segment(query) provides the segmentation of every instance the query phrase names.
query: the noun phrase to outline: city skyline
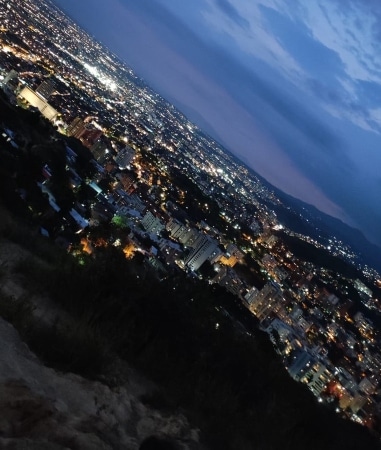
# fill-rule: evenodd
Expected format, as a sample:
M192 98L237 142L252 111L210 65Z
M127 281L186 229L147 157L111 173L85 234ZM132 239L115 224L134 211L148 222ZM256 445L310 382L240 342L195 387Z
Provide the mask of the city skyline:
M78 307L78 317L92 317L91 326L98 326L102 342L120 342L115 349L136 345L139 352L143 341L155 376L165 354L167 373L161 378L190 390L192 404L201 379L212 380L217 397L204 399L208 416L227 415L219 400L233 406L225 440L236 450L235 431L246 434L254 449L262 441L275 448L283 448L301 426L306 432L300 448L310 445L312 435L318 449L328 443L334 448L374 448L365 441L379 443L381 428L380 389L381 383L381 283L379 251L356 231L273 188L215 140L200 130L181 111L138 77L133 68L110 51L49 0L0 0L1 31L0 36L0 140L1 178L0 200L2 213L17 231L18 223L28 225L15 235L2 226L1 241L38 254L50 242L52 246L47 264L30 273L29 263L25 287L36 285L58 305ZM312 392L317 403L325 405L321 419L308 412L314 404L281 378L280 362L289 376ZM258 360L263 368L272 350L257 336L258 328L266 334L277 357L276 366L270 365L257 380ZM0 293L8 298L11 279L24 280L11 268L4 273ZM345 432L343 417L371 429L371 434L353 427L353 438ZM261 437L251 434L251 422L245 419L256 416L259 410ZM274 393L277 388L288 397L276 396L276 416L262 416L265 410L273 411ZM290 424L288 410L297 410L301 419ZM235 368L243 366L248 380L245 386ZM261 432L276 423L277 432L273 446L272 433ZM228 384L242 392L239 403L234 390L230 401ZM264 390L268 385L263 404L258 405L257 398ZM116 448L126 435L114 434ZM308 118L297 116L296 123L309 124ZM57 256L66 249L67 262ZM280 163L280 156L269 161L274 166ZM25 294L13 300L25 304ZM201 364L196 373L191 369L198 360ZM234 359L238 348L243 351L239 360ZM39 312L39 296L32 296ZM221 373L221 389L214 382ZM274 389L268 384L275 372ZM213 427L220 437L223 426ZM205 350L210 352L209 363L204 358ZM217 415L208 408L215 404ZM56 330L57 322L52 320L52 330ZM216 375L204 371L212 367ZM204 391L210 392L208 380ZM317 433L315 423L322 425Z
M377 84L379 77L373 22L379 17L377 6L355 1L344 11L337 5L322 1L312 2L302 8L297 1L288 7L276 1L244 2L210 1L199 0L191 6L162 0L157 2L117 0L108 3L84 1L79 5L72 1L55 0L57 4L125 61L154 88L256 171L277 187L360 229L374 242L381 244L379 233L380 213L377 203L380 183L377 171L381 157L377 147L380 127L377 110ZM350 39L357 42L357 48L351 44ZM356 22L357 27L348 28Z

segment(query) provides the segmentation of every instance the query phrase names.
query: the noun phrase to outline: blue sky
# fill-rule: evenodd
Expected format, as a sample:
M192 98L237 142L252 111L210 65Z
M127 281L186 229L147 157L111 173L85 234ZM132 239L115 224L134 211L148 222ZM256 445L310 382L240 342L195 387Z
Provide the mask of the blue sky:
M381 2L376 0L219 0L94 0L54 0L77 21L124 60L157 91L269 181L281 189L358 228L372 241L381 244Z

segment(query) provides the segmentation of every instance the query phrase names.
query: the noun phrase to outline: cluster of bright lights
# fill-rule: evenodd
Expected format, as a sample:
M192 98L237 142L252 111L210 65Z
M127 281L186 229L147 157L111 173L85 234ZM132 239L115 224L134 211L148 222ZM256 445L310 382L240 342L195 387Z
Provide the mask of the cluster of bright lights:
M115 82L111 79L103 74L98 68L90 65L86 63L84 63L84 65L85 69L99 81L109 89L109 90L114 91L118 88Z

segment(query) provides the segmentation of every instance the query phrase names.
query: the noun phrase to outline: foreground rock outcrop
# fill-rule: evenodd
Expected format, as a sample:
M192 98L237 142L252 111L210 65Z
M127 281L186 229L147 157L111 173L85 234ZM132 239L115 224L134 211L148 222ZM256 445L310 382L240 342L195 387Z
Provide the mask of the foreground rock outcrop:
M151 436L161 437L179 449L200 449L198 430L192 429L183 414L165 414L143 404L140 399L157 388L120 360L116 360L102 377L105 382L93 381L71 373L63 373L48 367L31 351L11 324L0 317L0 449L21 450L112 450L119 449L138 450L143 442ZM17 272L17 264L21 262L29 264L45 264L22 247L5 239L0 239L0 294L2 302L16 302L20 304L25 300L31 307L31 318L33 322L50 326L58 320L70 329L71 317L49 299L29 290L27 280Z
M174 442L179 449L193 449L200 448L197 430L191 429L185 417L181 415L165 415L149 408L140 402L138 396L145 388L132 376L126 385L112 388L100 382L90 381L73 374L63 374L43 365L21 340L19 334L9 323L0 318L0 411L0 448L9 449L42 450L46 449L101 450L122 449L137 450L146 438L153 435L166 437Z

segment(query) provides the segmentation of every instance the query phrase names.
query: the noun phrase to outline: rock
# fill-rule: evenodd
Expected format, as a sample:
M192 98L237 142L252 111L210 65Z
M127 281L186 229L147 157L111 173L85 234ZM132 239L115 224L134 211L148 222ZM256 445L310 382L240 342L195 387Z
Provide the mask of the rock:
M4 450L71 450L67 447L63 447L63 446L42 440L20 439L8 439L0 438L0 448Z
M0 318L0 338L2 342L0 349L0 440L0 448L20 450L126 450L139 450L139 443L153 435L166 438L176 449L183 450L199 448L198 432L190 427L186 417L180 414L169 415L150 408L140 402L139 397L143 391L153 388L151 383L148 388L136 378L126 380L126 384L113 387L69 373L63 374L43 365L21 340L15 328Z

